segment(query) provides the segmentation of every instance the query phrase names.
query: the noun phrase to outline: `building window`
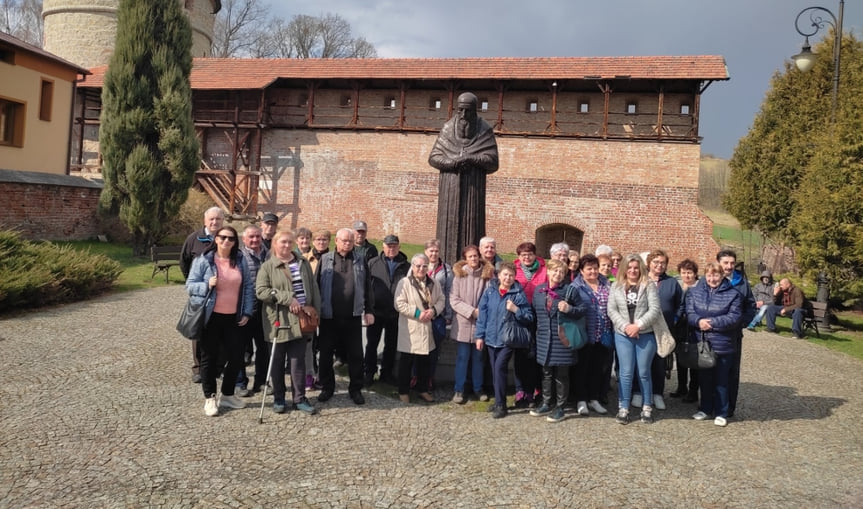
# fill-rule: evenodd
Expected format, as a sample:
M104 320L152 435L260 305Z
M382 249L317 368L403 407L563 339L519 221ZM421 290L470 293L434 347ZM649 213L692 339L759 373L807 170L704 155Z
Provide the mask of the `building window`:
M628 102L626 105L626 113L629 114L636 114L637 112L637 103L635 102Z
M536 99L531 99L527 101L526 111L530 113L534 113L538 112L539 109L538 104L538 100Z
M340 99L340 106L343 107L350 107L352 104L352 99L350 95L342 95Z
M488 99L484 98L480 98L479 100L480 104L480 111L485 112L487 112L489 107L489 103Z
M15 65L15 57L14 59L15 53L9 48L0 48L0 62L4 62L11 65Z
M40 102L39 119L45 121L50 121L51 119L53 96L53 81L42 79L41 82L41 93Z
M690 105L688 104L681 104L680 109L680 114L683 115L690 115Z
M440 110L442 105L440 98L432 98L430 99L429 108L431 110Z
M580 101L579 104L578 108L578 112L584 114L589 113L589 102L587 101Z
M25 116L25 104L7 99L0 98L0 145L23 147L24 122Z
M308 104L308 94L303 93L298 96L298 99L297 106L307 106Z
M396 107L396 101L394 96L389 96L384 99L384 108L387 109L395 109Z

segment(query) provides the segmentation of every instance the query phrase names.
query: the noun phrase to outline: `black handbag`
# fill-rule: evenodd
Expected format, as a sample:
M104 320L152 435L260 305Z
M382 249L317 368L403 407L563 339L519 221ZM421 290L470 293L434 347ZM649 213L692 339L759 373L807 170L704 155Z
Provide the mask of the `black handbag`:
M514 349L525 349L531 347L531 336L529 328L521 324L515 317L515 313L506 311L506 317L501 327L500 333L504 345Z
M202 303L195 305L192 301L191 295L182 311L176 327L177 331L184 337L191 340L196 340L201 339L206 324L205 322L207 305L209 300L212 289L209 289Z
M701 339L695 343L687 342L678 344L678 366L691 369L709 369L714 367L716 363L716 355L709 343L705 338L704 332L702 332Z

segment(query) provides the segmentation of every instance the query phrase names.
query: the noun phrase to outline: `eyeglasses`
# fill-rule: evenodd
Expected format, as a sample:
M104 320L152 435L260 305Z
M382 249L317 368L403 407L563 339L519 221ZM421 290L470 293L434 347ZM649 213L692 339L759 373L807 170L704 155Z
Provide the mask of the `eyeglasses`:
M426 271L429 267L430 266L426 264L422 264L420 265L414 264L413 266L419 269L426 269Z
M235 236L227 235L216 235L216 238L223 241L228 241L233 242L237 241Z

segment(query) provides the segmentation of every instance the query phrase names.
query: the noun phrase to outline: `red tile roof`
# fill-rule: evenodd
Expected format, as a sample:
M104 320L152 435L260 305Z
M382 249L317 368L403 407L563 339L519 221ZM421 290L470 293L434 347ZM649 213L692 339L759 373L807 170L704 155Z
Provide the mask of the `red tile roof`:
M379 59L241 59L195 58L190 81L193 89L263 89L279 78L312 79L501 79L612 79L619 76L634 79L662 79L725 80L730 79L723 56L708 55L702 56L563 57L531 58ZM91 68L92 74L80 86L101 88L106 66Z

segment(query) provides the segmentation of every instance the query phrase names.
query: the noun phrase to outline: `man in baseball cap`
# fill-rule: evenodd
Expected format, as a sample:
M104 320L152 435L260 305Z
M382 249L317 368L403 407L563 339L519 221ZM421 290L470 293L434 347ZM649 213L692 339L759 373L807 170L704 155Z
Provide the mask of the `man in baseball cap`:
M372 259L378 256L378 252L376 247L368 241L366 236L368 228L366 222L361 220L355 220L351 226L355 233L355 243L354 252L361 257L365 259L367 263Z
M263 215L261 220L262 242L269 252L271 248L271 241L275 234L279 223L279 218L275 213L269 212Z

